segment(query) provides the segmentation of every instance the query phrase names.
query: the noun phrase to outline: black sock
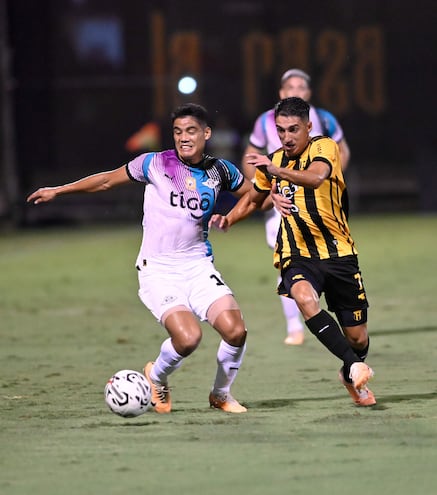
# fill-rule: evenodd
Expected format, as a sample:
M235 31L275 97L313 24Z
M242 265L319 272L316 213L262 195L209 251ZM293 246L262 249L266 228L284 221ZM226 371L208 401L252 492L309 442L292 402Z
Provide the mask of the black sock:
M362 349L358 349L354 348L354 351L361 360L361 361L365 361L366 358L368 354L370 342L370 338L368 338L368 341L366 347Z
M306 321L305 323L309 329L326 348L333 354L343 361L345 367L349 368L355 362L361 361L360 359L356 354L343 334L339 326L332 316L326 310L321 310L318 314Z

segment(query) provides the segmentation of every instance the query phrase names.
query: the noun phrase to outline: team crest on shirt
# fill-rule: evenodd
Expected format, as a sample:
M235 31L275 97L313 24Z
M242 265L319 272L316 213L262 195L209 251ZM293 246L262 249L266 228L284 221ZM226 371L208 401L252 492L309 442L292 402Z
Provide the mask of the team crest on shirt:
M215 189L219 184L219 181L215 180L211 178L209 178L204 182L202 182L202 186L203 185L211 189Z
M190 176L185 178L185 185L187 189L191 191L195 191L196 189L196 180L195 178Z
M355 310L357 311L353 311L353 317L355 321L360 321L362 318L362 310Z

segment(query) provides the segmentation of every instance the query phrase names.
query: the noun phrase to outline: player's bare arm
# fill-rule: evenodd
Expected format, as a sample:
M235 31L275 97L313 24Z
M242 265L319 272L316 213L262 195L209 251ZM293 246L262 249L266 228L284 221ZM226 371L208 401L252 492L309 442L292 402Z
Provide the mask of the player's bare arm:
M252 165L248 163L248 155L255 153L259 154L263 151L249 143L246 147L245 151L242 158L242 171L246 178L247 177L251 181L254 177L255 173L255 169Z
M253 185L252 181L245 178L243 184L238 190L233 192L232 194L238 198L240 198L247 194L248 192L253 190ZM273 204L268 195L261 204L261 205L257 207L259 209L263 211L267 211L273 207Z
M254 153L249 155L248 156L248 163L255 167L267 172L274 176L288 181L294 184L309 188L316 189L328 178L331 170L327 163L323 161L314 160L306 170L297 170L285 168L280 168L274 165L266 155L263 155Z
M226 216L216 214L212 216L209 223L209 227L214 227L225 232L234 224L250 216L255 210L259 209L261 210L268 197L268 192L258 192L252 187L247 193L243 195L237 203Z
M238 198L241 198L253 188L253 184L252 183L249 179L245 178L243 183L240 188L235 191L232 192L233 195Z
M68 194L82 192L93 192L104 191L121 184L131 182L124 165L111 171L102 172L85 177L74 182L58 186L48 187L44 187L39 189L28 196L27 201L36 204L50 201L63 194Z
M338 142L339 151L341 164L343 173L347 168L349 163L350 157L350 149L348 144L345 138L344 138Z

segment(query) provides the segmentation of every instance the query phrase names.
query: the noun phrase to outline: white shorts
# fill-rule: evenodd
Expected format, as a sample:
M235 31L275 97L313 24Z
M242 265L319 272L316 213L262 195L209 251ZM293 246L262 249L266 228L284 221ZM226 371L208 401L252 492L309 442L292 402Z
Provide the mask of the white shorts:
M266 237L267 245L272 249L274 249L276 242L277 236L281 221L281 215L276 208L272 208L265 213L265 223Z
M139 290L138 294L142 302L160 322L163 314L173 307L182 305L187 307L202 321L207 320L207 311L213 302L226 295L232 295L231 289L225 284L221 275L216 269L210 256L174 265L148 262L146 266L138 267Z

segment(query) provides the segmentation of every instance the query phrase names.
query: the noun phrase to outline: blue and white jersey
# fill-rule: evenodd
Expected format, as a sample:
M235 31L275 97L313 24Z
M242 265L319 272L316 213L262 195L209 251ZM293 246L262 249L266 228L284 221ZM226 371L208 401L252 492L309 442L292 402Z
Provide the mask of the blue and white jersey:
M127 173L134 180L145 183L143 210L143 238L137 262L140 266L152 260L167 265L212 255L212 248L208 238L208 223L213 212L220 191L237 191L242 185L245 179L236 166L227 160L206 156L199 164L192 166L181 161L174 150L141 154L127 164Z
M282 146L277 133L274 113L274 109L270 109L259 116L256 121L249 139L250 144L260 149L266 149L268 154L272 153ZM344 136L342 128L333 114L323 109L310 106L309 120L312 122L312 128L310 132L310 137L314 137L319 135L323 135L331 138L338 143L342 140Z

